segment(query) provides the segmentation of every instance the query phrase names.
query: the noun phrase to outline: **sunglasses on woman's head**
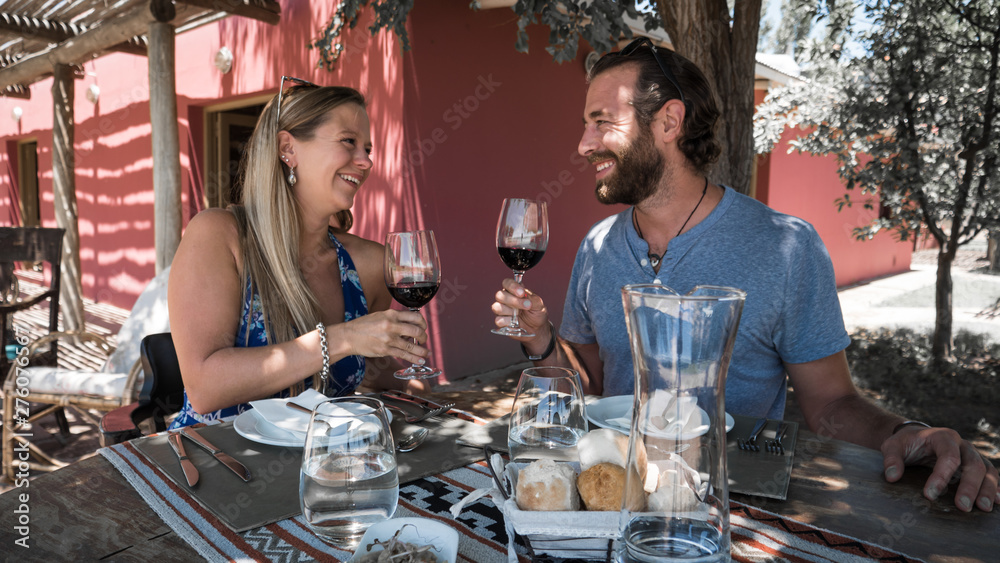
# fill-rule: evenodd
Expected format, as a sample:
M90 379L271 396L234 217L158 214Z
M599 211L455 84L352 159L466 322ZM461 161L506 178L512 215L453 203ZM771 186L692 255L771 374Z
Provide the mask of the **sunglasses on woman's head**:
M618 53L621 56L627 57L635 53L638 49L644 45L648 45L654 57L665 77L675 88L678 92L680 100L686 107L686 102L685 97L677 79L674 74L661 58L656 47L649 38L642 37L632 41Z
M318 88L319 86L311 82L299 78L288 76L282 76L279 85L279 92L277 100L276 122L276 126L280 127L280 116L282 99L285 92L284 83L286 80L292 83L288 89L289 92L298 87L307 87Z

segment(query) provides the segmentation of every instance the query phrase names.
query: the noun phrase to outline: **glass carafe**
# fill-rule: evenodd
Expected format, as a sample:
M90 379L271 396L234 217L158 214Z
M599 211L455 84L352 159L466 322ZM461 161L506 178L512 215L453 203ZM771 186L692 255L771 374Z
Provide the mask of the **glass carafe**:
M620 537L616 552L620 562L660 562L665 561L714 562L731 560L728 485L726 467L725 378L746 293L729 287L699 286L684 296L663 285L630 285L621 289L634 364L635 391L625 479L639 479L647 493L645 507L623 507L620 518ZM645 450L645 467L639 467L640 451Z

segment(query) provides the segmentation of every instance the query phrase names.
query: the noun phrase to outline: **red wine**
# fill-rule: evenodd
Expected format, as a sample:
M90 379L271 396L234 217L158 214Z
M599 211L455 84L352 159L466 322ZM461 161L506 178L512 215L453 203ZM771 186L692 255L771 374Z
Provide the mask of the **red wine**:
M546 251L521 248L502 247L498 247L498 252L503 262L513 271L522 272L532 268L540 261Z
M398 284L394 286L387 286L393 298L399 303L406 307L415 309L425 306L434 296L439 288L439 284L431 282L412 282Z

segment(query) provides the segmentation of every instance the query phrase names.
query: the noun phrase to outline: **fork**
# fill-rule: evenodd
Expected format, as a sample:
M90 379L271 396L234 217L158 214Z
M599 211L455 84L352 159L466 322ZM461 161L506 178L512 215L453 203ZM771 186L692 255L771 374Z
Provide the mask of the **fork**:
M432 410L427 411L420 415L416 416L410 414L402 408L386 403L384 403L387 408L397 411L404 416L405 422L410 423L420 422L425 420L445 413L455 406L455 403L448 403Z
M737 440L738 446L741 450L748 451L759 452L760 448L757 444L757 439L761 431L763 430L767 423L766 417L758 420L753 429L748 439L744 440L739 438Z
M766 451L774 454L783 455L784 451L781 441L784 437L787 431L788 426L786 422L781 422L775 433L775 439L764 442Z

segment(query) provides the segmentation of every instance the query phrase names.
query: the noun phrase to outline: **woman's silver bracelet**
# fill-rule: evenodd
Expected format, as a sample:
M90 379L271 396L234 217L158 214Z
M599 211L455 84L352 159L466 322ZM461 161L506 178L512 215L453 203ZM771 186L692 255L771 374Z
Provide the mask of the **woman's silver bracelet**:
M316 327L320 337L320 343L322 355L322 369L318 374L321 380L321 386L320 391L325 394L326 390L330 363L326 327L321 321Z

